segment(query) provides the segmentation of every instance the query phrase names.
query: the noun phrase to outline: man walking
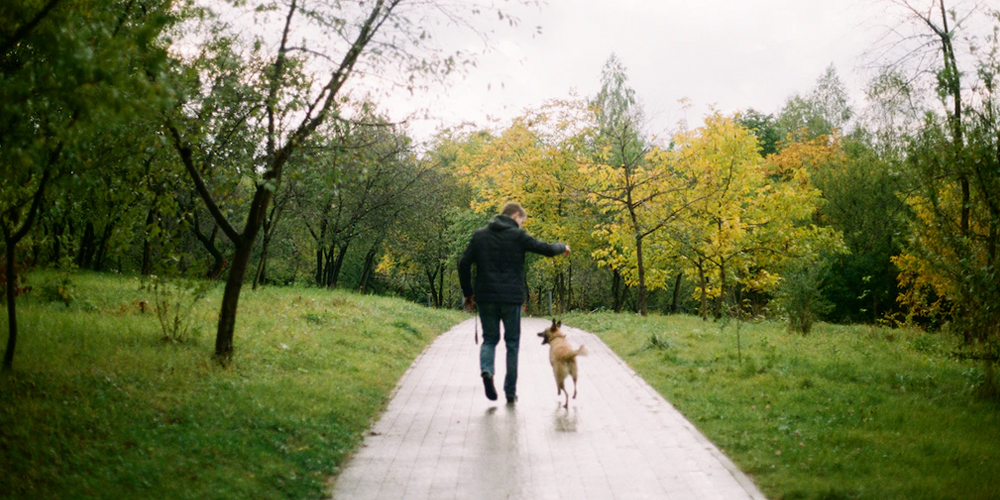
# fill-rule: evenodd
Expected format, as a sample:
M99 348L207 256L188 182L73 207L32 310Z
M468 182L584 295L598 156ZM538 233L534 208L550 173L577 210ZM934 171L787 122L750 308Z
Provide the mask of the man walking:
M551 257L561 254L569 256L570 246L564 243L546 243L532 237L522 228L528 215L519 203L509 202L486 226L475 231L459 262L459 276L466 307L470 308L478 303L480 317L483 327L483 343L480 349L481 373L487 398L491 400L497 400L497 393L493 382L495 351L500 338L500 323L503 322L506 351L506 373L504 383L504 390L508 403L516 402L516 389L521 311L525 298L524 267L525 253L531 252ZM471 269L474 264L476 268L475 282L473 287Z

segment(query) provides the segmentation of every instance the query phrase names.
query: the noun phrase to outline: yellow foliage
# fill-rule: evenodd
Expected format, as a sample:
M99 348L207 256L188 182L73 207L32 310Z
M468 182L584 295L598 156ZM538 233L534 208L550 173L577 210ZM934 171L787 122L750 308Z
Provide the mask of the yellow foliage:
M896 301L906 307L911 315L925 316L948 315L952 313L957 302L961 302L961 292L957 287L956 276L960 275L959 267L971 267L988 268L989 250L982 242L989 233L988 217L973 210L969 230L972 237L968 238L964 247L968 253L961 255L956 254L956 244L945 241L948 231L938 226L940 216L935 214L935 209L946 219L951 219L957 229L961 208L961 190L956 181L942 182L936 196L936 205L923 196L912 195L908 202L918 223L914 225L908 248L901 255L891 258L900 271L898 279L901 291Z
M810 185L809 171L818 167L834 164L842 159L843 154L839 136L821 135L811 140L799 142L793 140L793 135L789 133L787 146L779 152L768 157L765 163L765 175L787 182L793 181L803 185Z
M821 192L810 183L808 172L810 166L831 159L840 146L825 139L804 144L794 143L780 153L765 159L761 157L756 139L751 132L731 119L717 114L706 120L704 127L678 135L675 139L680 151L677 165L696 181L690 195L690 215L684 218L680 232L685 242L682 253L687 262L685 273L698 283L696 294L704 293L710 299L724 292L729 284L737 280L745 287L762 291L772 291L780 281L780 271L788 261L799 259L815 259L820 249L844 250L841 235L827 228L819 228L808 222L821 203Z

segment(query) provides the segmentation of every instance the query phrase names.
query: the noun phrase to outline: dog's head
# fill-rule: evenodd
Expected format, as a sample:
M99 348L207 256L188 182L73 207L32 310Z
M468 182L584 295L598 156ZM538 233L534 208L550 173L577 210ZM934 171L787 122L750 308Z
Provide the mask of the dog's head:
M542 338L542 345L548 344L553 339L557 337L564 337L564 334L561 333L560 328L563 323L554 319L552 321L552 325L544 330L543 332L538 333L538 336Z

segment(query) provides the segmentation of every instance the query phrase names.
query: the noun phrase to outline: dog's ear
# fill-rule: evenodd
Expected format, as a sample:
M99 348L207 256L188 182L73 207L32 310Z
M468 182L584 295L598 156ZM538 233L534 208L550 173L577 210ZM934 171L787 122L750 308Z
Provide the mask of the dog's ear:
M553 318L552 321L552 327L554 328L558 328L559 324L555 318Z
M555 323L556 328L560 328L562 325L561 321L557 321L559 322Z

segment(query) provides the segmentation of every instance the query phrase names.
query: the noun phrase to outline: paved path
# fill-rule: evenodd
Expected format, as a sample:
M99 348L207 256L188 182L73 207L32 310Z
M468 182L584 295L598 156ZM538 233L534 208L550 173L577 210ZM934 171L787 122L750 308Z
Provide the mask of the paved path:
M563 410L548 361L548 348L535 336L551 322L526 318L523 318L517 405L506 405L501 389L499 401L491 402L484 395L478 367L478 347L473 340L473 320L466 320L438 338L405 373L388 407L356 453L335 480L332 499L686 499L765 499L756 486L674 408L640 378L596 336L577 329L563 327L572 345L586 344L589 355L580 359L579 397ZM503 381L503 341L497 346L498 390Z

